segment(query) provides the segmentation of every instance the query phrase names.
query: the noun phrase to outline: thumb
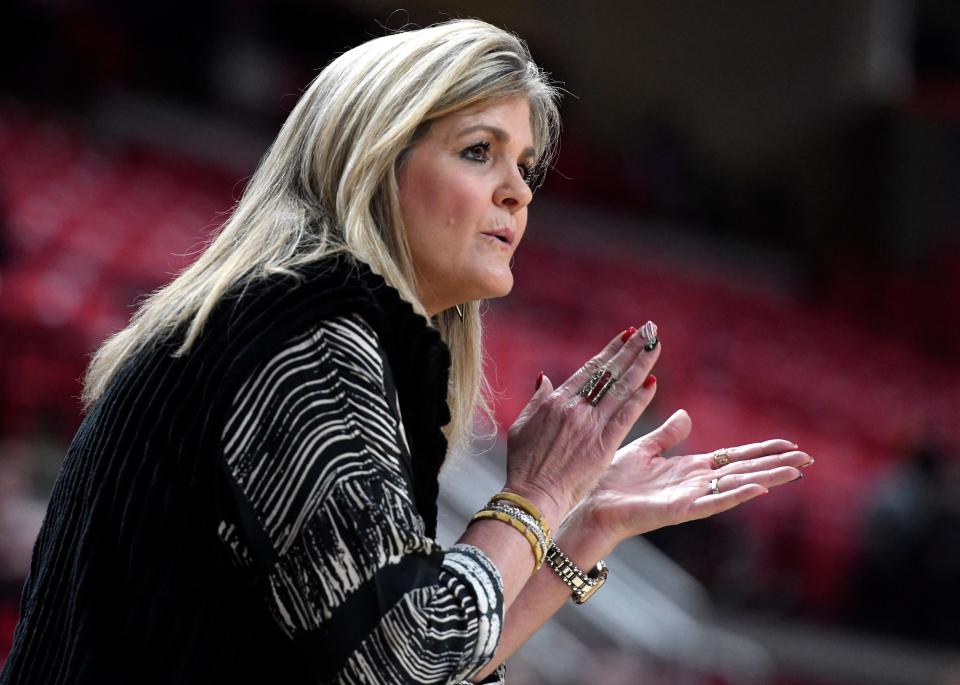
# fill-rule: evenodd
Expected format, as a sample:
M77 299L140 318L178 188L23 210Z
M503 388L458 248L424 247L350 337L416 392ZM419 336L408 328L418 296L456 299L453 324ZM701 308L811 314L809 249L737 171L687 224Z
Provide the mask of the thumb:
M654 454L662 454L684 440L690 435L692 428L692 421L688 413L681 408L673 414L660 426L641 438L647 448L652 450Z
M537 384L534 394L515 421L515 425L521 425L525 423L532 417L547 398L553 391L552 381L541 371L538 377Z

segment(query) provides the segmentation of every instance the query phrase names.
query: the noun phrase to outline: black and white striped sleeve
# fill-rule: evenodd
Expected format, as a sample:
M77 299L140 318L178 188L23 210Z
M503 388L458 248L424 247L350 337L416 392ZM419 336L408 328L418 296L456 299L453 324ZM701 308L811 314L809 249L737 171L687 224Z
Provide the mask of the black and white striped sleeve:
M482 551L463 544L444 550L425 534L424 525L414 505L407 474L408 451L402 425L392 409L376 334L358 315L333 318L295 338L253 372L235 395L222 436L223 465L234 494L234 513L220 523L220 536L238 563L266 577L266 604L282 630L300 649L317 683L444 683L465 680L490 661L499 640L503 617L502 578Z

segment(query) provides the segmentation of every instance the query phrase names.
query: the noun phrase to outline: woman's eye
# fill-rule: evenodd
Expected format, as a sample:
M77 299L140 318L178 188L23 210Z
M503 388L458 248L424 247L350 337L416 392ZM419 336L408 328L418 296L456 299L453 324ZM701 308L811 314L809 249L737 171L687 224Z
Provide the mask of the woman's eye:
M518 166L521 176L526 184L529 185L533 182L534 175L533 166L526 164L519 164Z
M491 143L483 141L465 148L460 154L463 158L473 162L484 164L490 161L490 155ZM533 164L526 163L519 163L517 167L524 182L529 185L533 182L535 174Z
M478 143L467 148L461 153L463 157L472 161L484 163L489 160L489 152L490 144L485 142Z

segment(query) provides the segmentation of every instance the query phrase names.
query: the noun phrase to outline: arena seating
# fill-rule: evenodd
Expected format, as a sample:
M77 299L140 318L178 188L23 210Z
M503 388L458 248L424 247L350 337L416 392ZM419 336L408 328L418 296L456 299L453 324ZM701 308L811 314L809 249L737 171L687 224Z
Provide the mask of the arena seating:
M500 426L508 426L530 396L537 373L543 368L556 384L627 325L655 319L661 328L665 348L658 368L658 397L649 413L662 419L676 408L687 408L696 424L688 449L700 451L775 436L793 439L818 459L807 483L752 505L735 519L751 531L771 568L788 563L804 578L804 600L829 611L843 592L869 483L880 477L930 425L939 426L947 443L960 447L960 362L921 353L893 322L878 332L848 319L842 307L809 303L780 282L740 264L734 274L707 256L678 258L649 253L638 241L604 239L605 249L585 254L573 244L549 239L550 227L541 225L517 255L515 294L490 306L488 345L491 381L498 392L496 415ZM104 338L124 325L138 299L189 263L241 188L229 171L203 167L154 149L129 147L82 131L19 106L0 106L0 188L3 193L5 262L0 265L0 300L2 423L4 434L28 436L40 418L54 418L68 435L79 421L79 381L89 355ZM776 555L785 534L798 552L789 561Z
M6 331L2 345L5 356L2 383L4 397L2 423L4 433L17 435L33 430L38 416L54 417L69 433L77 424L79 383L87 358L100 341L126 324L136 299L167 280L191 261L219 212L230 207L233 183L225 173L201 168L153 151L114 147L107 141L94 142L64 124L34 116L27 110L9 107L0 111L0 197L4 211L1 228L6 262L0 265L3 297L0 301L0 330Z

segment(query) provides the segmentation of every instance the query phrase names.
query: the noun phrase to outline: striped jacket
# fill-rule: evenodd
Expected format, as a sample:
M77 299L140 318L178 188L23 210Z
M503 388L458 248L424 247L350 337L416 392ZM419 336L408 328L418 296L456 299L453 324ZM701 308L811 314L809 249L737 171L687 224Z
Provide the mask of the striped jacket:
M460 544L444 551L435 543L437 472L447 449L441 428L450 418L445 399L450 354L434 329L367 267L338 257L305 269L301 280L276 276L222 301L195 347L186 356L172 356L177 341L152 347L130 359L92 409L71 444L36 545L12 651L0 678L0 685L28 683L446 683L467 679L493 657L503 619L500 575L482 551Z

